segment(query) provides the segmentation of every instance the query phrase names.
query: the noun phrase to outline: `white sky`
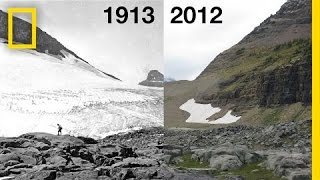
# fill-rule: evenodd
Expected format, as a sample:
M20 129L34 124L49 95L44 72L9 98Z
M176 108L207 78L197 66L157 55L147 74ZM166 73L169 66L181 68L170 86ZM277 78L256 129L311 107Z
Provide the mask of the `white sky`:
M164 0L164 20L162 15L163 4L163 0L125 1L114 0L102 1L57 1L51 0L29 3L31 2L19 2L7 1L0 1L0 9L5 9L14 5L23 6L34 6L38 8L38 25L44 30L59 40L64 45L89 62L97 67L122 79L136 82L144 79L148 71L152 69L164 70L165 76L174 78L178 80L183 79L191 80L197 77L210 62L220 53L238 42L265 19L276 12L286 0L267 0L269 1L254 0ZM144 6L147 4L153 6L156 11L156 21L151 25L126 23L125 25L120 25L115 23L111 24L106 23L106 16L102 11L110 6L116 7L121 5L129 8L136 6ZM198 9L206 5L207 11L214 6L220 6L224 12L220 18L224 22L221 24L201 24L199 15L195 24L169 24L173 16L170 12L173 6L179 6L181 7L192 6ZM163 20L165 29L163 32ZM164 62L163 59L163 49L164 51Z
M91 1L52 1L54 0L40 1L17 2L11 1L0 1L0 9L5 10L9 7L37 7L37 25L43 30L55 38L68 48L87 61L98 68L119 78L129 83L136 84L146 78L149 71L153 69L163 71L163 15L162 17L163 5L162 0L151 0L121 1L117 0ZM129 10L136 6L141 9L146 6L152 6L155 10L155 22L151 24L145 24L141 22L138 24L133 24L133 16L129 17L128 23L122 24L115 23L107 24L107 16L103 11L110 6L114 8L121 6L126 6Z
M166 0L164 6L165 16L164 21L165 29L164 33L165 69L165 76L179 80L184 79L191 80L197 77L212 60L220 53L240 41L243 37L249 33L265 19L276 12L286 0L270 0L266 1L256 0L175 0ZM200 10L202 6L206 6L208 11L211 7L218 6L222 8L223 12L220 18L224 22L221 24L200 24L201 17L197 17L197 23L191 24L169 24L173 16L170 12L173 6L179 6L181 7L192 6Z

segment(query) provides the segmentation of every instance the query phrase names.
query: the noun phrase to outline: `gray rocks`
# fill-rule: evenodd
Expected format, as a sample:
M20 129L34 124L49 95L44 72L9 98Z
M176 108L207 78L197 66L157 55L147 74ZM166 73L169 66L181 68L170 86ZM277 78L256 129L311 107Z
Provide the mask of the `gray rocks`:
M311 171L307 169L302 169L298 171L295 171L291 172L289 176L288 177L289 180L310 180L312 179L311 175Z
M243 164L237 156L227 155L217 155L212 157L211 157L209 161L210 161L210 167L212 167L223 171L228 170L233 170L241 168Z
M164 137L164 141L169 144L173 144L177 147L181 147L175 149L174 146L168 150L163 151L169 156L164 156L169 163L174 164L174 161L187 153L191 153L191 160L201 163L208 163L208 166L219 171L228 171L238 169L248 165L259 164L253 171L258 173L261 169L270 170L276 177L284 177L290 179L310 179L311 175L311 133L311 120L306 121L302 121L282 123L263 128L259 127L233 126L212 129L190 130L169 130ZM172 159L173 152L179 152L182 150L180 155Z
M197 159L200 161L206 162L210 162L211 167L220 167L224 164L230 164L226 161L232 161L236 163L235 167L241 168L242 164L249 163L251 163L259 161L261 159L260 155L249 150L247 146L239 145L234 145L230 143L226 143L218 146L214 146L207 149L192 150L192 152L194 152L192 156L193 159Z
M2 164L12 160L15 161L21 161L19 156L18 155L13 153L8 153L10 154L0 154L0 164Z
M57 175L56 176L56 171L50 170L52 171L46 170L42 171L39 171L28 173L17 177L14 179L21 180L31 179L36 180L55 180Z
M123 159L123 161L112 165L111 167L114 168L120 167L125 168L142 167L147 167L156 166L160 164L156 161L152 159L135 158L125 158L127 159Z
M3 167L13 166L19 164L20 164L20 162L16 160L10 160L8 161L3 164L5 166Z
M1 138L0 142L3 148L0 148L0 177L14 176L17 179L97 179L110 179L115 177L120 179L137 178L144 179L165 177L160 172L166 171L161 169L160 164L163 154L161 149L163 145L155 142L159 142L163 132L156 128L152 130L140 130L129 134L110 136L103 140L98 141L88 138L83 138L79 139L71 136L59 136L43 133L31 133L15 138ZM75 165L71 162L67 164L69 160L73 161ZM135 144L134 147L131 143ZM135 152L139 152L139 155Z
M259 168L269 169L277 177L285 177L291 180L311 179L311 152L295 146L298 142L307 149L311 145L309 140L311 131L310 126L311 120L302 122L296 122L284 123L265 128L240 126L200 130L165 130L161 128L144 129L124 134L109 136L95 144L90 140L82 140L69 136L57 136L40 133L34 133L18 138L1 138L0 142L7 147L0 148L0 177L13 176L17 179L58 179L62 180L73 179L124 179L128 178L139 179L220 179L241 180L246 178L236 174L231 174L227 171L235 170L253 164L261 164L253 169L251 173L258 174L263 170ZM193 168L179 169L174 167L176 162L183 162L187 153L190 160L199 163L202 168ZM71 158L75 164L66 165L66 152L70 152ZM36 141L49 145L50 149L38 149ZM284 146L275 146L271 144L276 139ZM223 173L215 176L211 175L212 170ZM29 144L23 148L23 144ZM259 149L253 148L258 145Z
M279 176L291 177L292 178L297 178L301 176L311 176L310 168L311 166L311 155L304 154L298 153L276 152L273 152L268 155L267 161L266 159L265 163L266 167L272 170L274 170L274 173Z
M157 70L151 70L148 74L148 75L147 79L139 83L139 85L155 87L163 87L164 77L164 75Z

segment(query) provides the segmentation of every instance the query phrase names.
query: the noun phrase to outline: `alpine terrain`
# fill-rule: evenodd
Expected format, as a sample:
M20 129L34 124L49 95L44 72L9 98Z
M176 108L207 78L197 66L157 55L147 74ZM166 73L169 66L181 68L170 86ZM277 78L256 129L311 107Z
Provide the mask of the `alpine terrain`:
M33 50L22 50L10 49L7 47L8 35L8 16L6 12L0 11L0 105L1 123L0 136L18 136L24 133L37 132L57 133L57 123L63 126L62 134L66 134L88 136L95 138L102 138L109 134L152 126L163 126L163 90L137 86L131 86L124 83L115 75L102 71L95 67L72 51L67 48L56 39L37 27L37 48ZM13 21L13 39L15 44L31 44L31 24L14 16Z
M264 21L250 33L234 46L218 55L203 71L194 81L183 81L169 82L165 83L165 126L170 127L200 127L207 126L211 122L223 117L229 113L237 117L241 117L236 123L242 124L259 125L265 125L294 120L303 120L310 119L311 115L311 4L311 0L288 0L276 14L272 15ZM180 106L187 102L189 99L194 99L197 104L210 104L214 108L220 108L219 112L205 118L209 121L205 125L199 124L185 123L191 112L182 111Z
M263 22L234 46L218 55L203 71L194 81L185 81L165 82L165 127L169 128L165 135L165 142L173 146L166 153L169 166L187 173L205 174L210 177L196 179L256 180L260 179L269 180L311 180L311 49L311 0L288 0L276 14L272 15ZM193 179L189 175L187 179Z

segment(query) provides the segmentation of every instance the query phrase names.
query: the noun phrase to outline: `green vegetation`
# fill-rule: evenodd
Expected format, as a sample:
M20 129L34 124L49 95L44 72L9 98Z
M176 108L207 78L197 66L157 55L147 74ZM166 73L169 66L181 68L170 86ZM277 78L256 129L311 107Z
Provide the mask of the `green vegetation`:
M182 156L181 157L182 161L176 164L177 167L182 168L209 168L209 163L205 162L201 162L191 159L191 155L193 154L190 153L186 153Z
M263 71L269 71L281 66L284 65L296 62L296 61L303 60L303 56L304 57L311 55L311 39L304 40L306 39L298 39L288 43L282 44L275 47L267 47L247 49L243 48L237 50L234 57L230 57L231 61L226 61L228 67L221 69L218 73L223 77L227 77L231 78L232 77L240 74L244 74L247 72L255 70L256 71L262 70Z
M277 177L275 176L271 170L268 170L258 165L260 163L255 163L251 164L248 164L237 170L223 171L216 171L212 170L211 173L212 176L218 176L221 180L225 180L224 179L223 175L239 175L243 177L247 180L284 180L283 178ZM209 168L209 163L205 162L201 162L191 159L191 153L186 153L182 156L181 157L182 161L176 164L175 166L181 169L195 168L204 169Z
M263 116L263 122L266 126L267 125L273 124L279 121L280 118L281 120L281 114L283 109L285 108L282 107L278 107L280 108L269 108L265 110L268 111L264 113L267 115Z
M258 78L253 78L258 76L262 72L266 73L285 66L296 63L299 61L311 60L311 39L298 39L293 41L273 47L268 47L247 49L243 48L237 50L234 57L231 57L232 60L226 62L226 68L221 68L221 70L216 70L223 82L232 82L221 85L220 95L227 95L230 93L234 93L237 89L241 89L245 87L255 87L255 82L256 84Z
M236 51L236 55L240 55L244 53L245 49L246 48L242 48Z
M164 101L169 101L173 99L173 97L171 96L165 96L164 99Z
M293 103L295 104L288 105L284 105L268 107L257 107L247 110L242 114L242 118L246 120L241 122L250 125L269 125L281 122L307 120L311 118L311 106L306 106L301 103Z
M266 169L259 166L257 165L260 163L255 163L253 164L249 164L242 167L241 169L237 170L228 171L214 172L214 176L224 175L229 174L235 175L239 175L243 177L247 180L285 180L284 178L276 177L273 173L272 171ZM225 178L221 177L221 180L222 180Z

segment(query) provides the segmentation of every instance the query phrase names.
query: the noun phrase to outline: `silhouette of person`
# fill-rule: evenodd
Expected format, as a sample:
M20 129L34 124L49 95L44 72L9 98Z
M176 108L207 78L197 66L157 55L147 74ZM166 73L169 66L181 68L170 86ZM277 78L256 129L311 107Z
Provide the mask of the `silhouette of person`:
M62 126L59 124L57 124L58 128L58 136L61 135L62 135Z

